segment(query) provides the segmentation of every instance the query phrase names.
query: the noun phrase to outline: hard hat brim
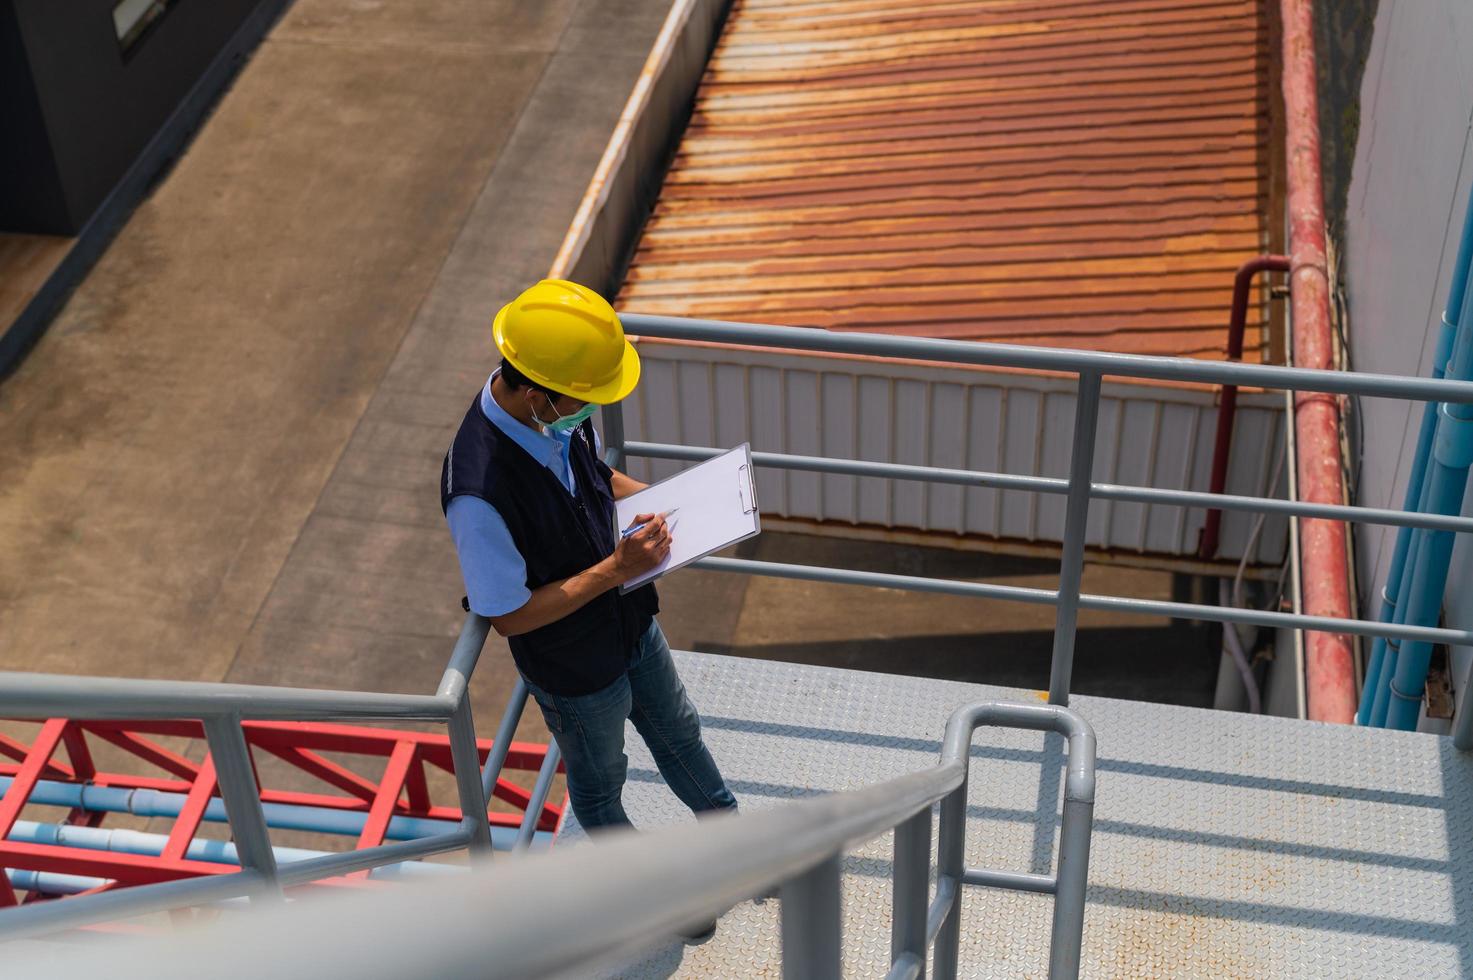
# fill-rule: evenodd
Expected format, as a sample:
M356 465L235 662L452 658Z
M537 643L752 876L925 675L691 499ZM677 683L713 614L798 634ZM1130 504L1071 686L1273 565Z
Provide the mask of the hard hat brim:
M493 322L493 341L499 352L512 366L537 385L578 400L600 405L614 404L626 398L638 384L641 373L640 358L632 343L626 338L619 368L613 377L602 385L580 390L559 382L529 367L509 349L504 336L504 323L509 306L500 309Z

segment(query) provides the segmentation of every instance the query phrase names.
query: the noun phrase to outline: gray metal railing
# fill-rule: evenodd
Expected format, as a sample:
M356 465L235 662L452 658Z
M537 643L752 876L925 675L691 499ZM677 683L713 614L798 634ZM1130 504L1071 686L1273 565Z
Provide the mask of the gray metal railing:
M1473 384L1455 381L1163 357L702 320L624 312L619 315L629 335L767 349L808 351L1052 372L1077 378L1077 393L1068 479L754 451L755 465L782 469L1064 495L1066 503L1058 589L1049 590L728 558L708 558L695 565L710 570L963 595L1056 606L1057 610L1049 689L1051 704L1069 703L1078 609L1099 609L1229 623L1473 645L1473 631L1080 593L1089 503L1094 499L1265 513L1467 533L1473 530L1473 519L1387 509L1100 483L1091 480L1102 379L1113 377L1473 404ZM695 461L714 455L717 449L628 440L620 406L603 408L606 447L614 463L628 457ZM1459 748L1473 749L1473 721L1465 721L1456 737Z
M807 801L730 821L642 837L455 881L409 897L391 894L365 897L362 915L320 910L286 916L271 910L228 928L272 937L240 946L255 956L218 964L220 976L256 976L271 957L289 955L295 969L314 956L313 972L343 976L383 971L404 956L403 926L414 921L413 967L436 975L523 976L574 969L611 950L628 950L782 883L786 976L837 977L839 854L854 843L896 828L891 977L923 977L927 950L933 947L936 977L955 976L963 887L974 884L1055 895L1050 974L1057 977L1077 973L1094 790L1094 736L1067 707L1078 609L1107 609L1176 617L1473 645L1473 632L1086 594L1080 592L1086 522L1091 498L1250 511L1468 532L1473 519L1096 483L1090 477L1101 384L1106 375L1473 404L1473 383L716 322L624 314L630 334L737 345L1041 370L1075 375L1078 386L1069 476L1063 479L769 453L753 454L759 466L1058 494L1067 498L1059 587L1052 590L723 558L706 559L701 568L1051 604L1057 611L1048 705L984 704L961 710L948 723L941 766L869 788ZM132 888L0 913L0 938L39 934L102 920L247 895L275 900L284 886L465 846L483 855L491 849L484 809L528 693L517 683L481 777L466 687L488 632L487 620L469 616L435 695L387 695L261 687L0 674L0 717L191 718L203 721L243 866L237 874ZM436 720L448 724L464 824L452 833L279 866L275 863L240 721L247 719ZM1071 742L1058 865L1053 876L964 867L967 747L979 723L1057 731ZM604 409L605 438L612 463L625 455L698 461L715 449L627 441L621 409ZM152 976L196 939L183 939L145 962L139 956L121 965ZM935 891L929 897L931 806L941 803ZM536 792L545 794L558 760L553 747L538 777ZM534 796L518 842L529 840L541 800ZM1457 744L1473 748L1473 725L1464 724ZM401 928L372 929L375 914ZM550 920L543 909L555 899L561 915ZM576 871L576 889L557 877Z
M230 948L231 958L211 958L211 975L231 979L287 974L356 980L364 975L500 978L588 975L600 964L642 951L661 939L779 887L783 976L791 980L827 980L841 976L840 859L847 850L895 828L889 978L922 978L932 949L935 978L951 980L958 972L964 886L1000 887L1055 895L1048 975L1064 979L1078 974L1095 785L1095 736L1089 725L1070 709L1042 704L987 702L961 707L947 721L939 765L867 787L653 834L627 834L599 844L434 882L432 889L413 883L369 895L242 916L206 931L129 945L130 956L120 959L107 947L46 955L46 970L83 977L102 967L113 978L194 976L206 951ZM986 726L1056 732L1068 741L1057 871L1045 875L966 868L965 856L970 747L976 728ZM934 894L931 888L933 807L940 803Z
M0 941L50 933L111 919L241 897L279 901L283 888L463 848L482 858L493 850L486 807L528 697L524 684L514 686L484 769L481 765L467 688L491 626L486 618L468 614L435 695L386 694L211 683L140 680L0 672L0 718L40 720L59 716L79 720L140 719L201 720L241 867L239 872L118 890L59 901L32 904L0 912ZM247 720L352 721L362 722L433 721L446 723L462 818L459 830L283 864L276 863L252 762L240 723ZM517 835L516 850L529 846L559 761L555 743L549 747Z

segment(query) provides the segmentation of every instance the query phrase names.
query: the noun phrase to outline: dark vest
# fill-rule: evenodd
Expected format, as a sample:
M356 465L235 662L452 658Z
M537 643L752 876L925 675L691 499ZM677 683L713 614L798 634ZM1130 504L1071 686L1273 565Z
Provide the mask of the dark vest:
M560 480L485 416L478 394L462 423L441 468L441 501L443 510L455 496L466 494L483 498L498 511L526 565L526 586L531 590L582 572L612 554L617 544L616 517L611 480L612 470L595 456L592 423L585 420L570 441L570 461L578 494L570 494ZM650 584L622 596L615 587L562 619L508 640L519 671L533 684L552 694L571 695L590 693L608 686L625 672L637 641L647 630L659 608L655 588Z

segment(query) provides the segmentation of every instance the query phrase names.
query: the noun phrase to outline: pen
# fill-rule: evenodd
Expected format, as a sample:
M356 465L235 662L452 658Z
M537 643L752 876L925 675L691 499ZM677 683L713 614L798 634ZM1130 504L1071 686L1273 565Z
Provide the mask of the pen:
M621 539L627 538L645 528L649 522L633 525L621 533ZM678 512L679 508L678 506L662 513L659 517L668 517Z

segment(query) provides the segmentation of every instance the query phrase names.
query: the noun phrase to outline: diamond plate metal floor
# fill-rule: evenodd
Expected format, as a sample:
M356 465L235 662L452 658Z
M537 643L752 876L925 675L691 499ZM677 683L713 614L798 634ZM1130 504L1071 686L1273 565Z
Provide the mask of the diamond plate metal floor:
M1447 739L1080 696L1073 706L1096 727L1101 753L1082 972L1090 977L1447 977L1473 975L1473 757L1458 754ZM934 764L945 719L954 706L978 699L1037 697L1035 692L678 652L681 673L705 721L709 744L744 808L755 809L813 793L852 788ZM1058 743L1039 734L982 730L974 743L968 839L968 865L1044 871L1056 841L1055 812L1060 791ZM961 962L968 976L1044 977L1051 902L1045 897L967 888ZM778 901L741 905L722 918L716 937L700 947L662 946L613 977L779 977ZM844 881L846 976L883 976L888 967L889 836L849 856ZM630 728L627 811L644 828L692 819L663 784L643 744ZM568 843L582 835L569 825Z

